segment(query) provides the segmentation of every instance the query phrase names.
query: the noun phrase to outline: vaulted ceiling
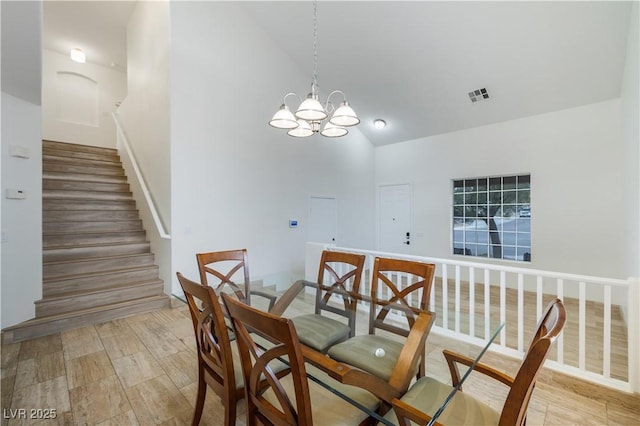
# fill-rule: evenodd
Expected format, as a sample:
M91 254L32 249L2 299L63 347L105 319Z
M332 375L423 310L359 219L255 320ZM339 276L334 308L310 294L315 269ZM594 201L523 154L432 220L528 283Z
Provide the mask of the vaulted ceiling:
M363 122L358 127L374 145L384 145L568 108L618 97L624 66L631 2L534 2L320 1L317 6L318 28L317 39L319 84L324 97L333 89L342 89ZM48 2L44 3L44 48L65 52L74 44L81 44L91 62L126 69L126 22L134 6L132 2ZM281 2L240 2L241 6L311 80L313 65L313 10L311 1ZM490 98L472 103L468 93L484 87ZM385 119L389 126L377 131L371 123L377 118ZM291 87L287 89L304 96L310 87Z

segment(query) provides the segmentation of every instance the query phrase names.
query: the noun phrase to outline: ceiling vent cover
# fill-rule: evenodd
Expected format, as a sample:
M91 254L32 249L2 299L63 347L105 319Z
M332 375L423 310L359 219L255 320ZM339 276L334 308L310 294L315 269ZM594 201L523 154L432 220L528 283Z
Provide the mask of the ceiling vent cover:
M486 88L480 88L482 89L477 89L468 93L468 95L472 103L473 103L489 99L489 95Z

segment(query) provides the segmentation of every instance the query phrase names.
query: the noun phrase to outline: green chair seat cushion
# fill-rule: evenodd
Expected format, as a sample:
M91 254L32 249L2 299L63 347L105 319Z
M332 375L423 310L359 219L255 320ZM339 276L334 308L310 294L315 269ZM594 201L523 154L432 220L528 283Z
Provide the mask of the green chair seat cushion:
M328 350L328 355L335 360L357 367L385 380L389 380L403 347L402 343L381 336L373 335L359 335L333 346ZM381 358L375 355L377 348L383 349L385 353Z
M359 424L366 419L369 415L317 383L310 379L308 380L313 422L316 426L354 425ZM307 363L305 367L308 375L318 379L329 386L361 404L371 411L377 410L380 401L373 394L358 387L342 384L331 378L325 373ZM295 403L292 377L290 374L280 380L291 401ZM280 406L273 392L265 391L264 396L269 402L280 410Z
M437 420L440 424L449 425L497 425L500 418L500 413L477 400L467 393L457 392ZM400 400L427 414L433 416L441 404L453 389L450 385L442 383L430 377L421 377ZM392 410L384 417L397 425L398 421L395 412Z
M314 314L309 314L296 317L292 319L300 342L320 352L326 353L327 349L336 343L348 337L350 332L350 327L337 320L320 315Z

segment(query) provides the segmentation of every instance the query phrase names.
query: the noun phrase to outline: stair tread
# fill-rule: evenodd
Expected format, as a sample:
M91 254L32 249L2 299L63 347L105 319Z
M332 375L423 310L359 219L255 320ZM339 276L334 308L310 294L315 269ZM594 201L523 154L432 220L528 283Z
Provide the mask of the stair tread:
M170 300L168 295L164 294L153 296L148 296L123 302L113 303L112 304L95 307L74 311L35 318L26 321L3 329L3 331L9 331L36 324L41 324L60 319L71 318L77 316L114 309L120 307L134 306L140 304L153 301L160 301L165 299Z
M157 269L158 265L137 265L132 267L115 269L104 271L98 271L90 273L68 274L70 275L57 276L50 278L44 278L43 281L47 283L47 284L74 279L81 277L97 277L122 272L126 272L143 271L149 269ZM56 262L50 262L53 263L58 263Z
M95 290L85 291L74 291L63 293L59 293L54 296L48 296L34 302L37 304L42 304L62 300L73 297L88 295L98 295L102 293L107 293L116 290L122 290L124 289L157 284L162 285L164 283L161 279L157 278L158 279L128 282L117 284L113 284L108 287Z
M101 243L79 244L71 245L53 246L49 246L42 250L45 251L58 250L67 250L77 248L105 247L117 246L138 245L147 245L151 243L148 241L137 241L133 242L111 242Z
M89 152L98 152L117 153L117 149L105 147L86 145L67 142L50 140L43 140L43 147L61 149L80 151Z
M144 253L142 254L123 255L109 256L105 256L97 258L72 260L63 261L43 262L43 266L64 263L70 263L85 262L94 261L98 259L104 260L111 259L123 258L134 257L143 257L153 255L153 253ZM126 267L122 269L127 269Z

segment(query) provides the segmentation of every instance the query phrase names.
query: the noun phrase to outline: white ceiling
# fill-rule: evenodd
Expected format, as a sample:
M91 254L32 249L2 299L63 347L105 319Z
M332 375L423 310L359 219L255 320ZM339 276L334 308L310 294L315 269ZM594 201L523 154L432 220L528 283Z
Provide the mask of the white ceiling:
M343 90L363 122L357 127L377 146L573 107L618 97L624 65L631 2L538 2L320 1L318 5L318 74L321 91L325 95L335 89ZM44 47L66 53L71 47L82 46L89 60L109 67L113 62L126 67L126 22L134 7L134 2L46 2L44 6ZM312 80L312 5L310 1L288 2L242 2L242 6ZM467 92L486 87L491 97L486 101L471 104ZM373 129L374 118L386 119L388 126L382 130ZM309 87L291 87L284 89L304 95ZM281 102L275 98L274 109Z
M126 71L126 25L135 7L136 1L48 1L43 1L43 47L63 54L68 55L71 49L78 47L83 50L89 62L123 71Z

